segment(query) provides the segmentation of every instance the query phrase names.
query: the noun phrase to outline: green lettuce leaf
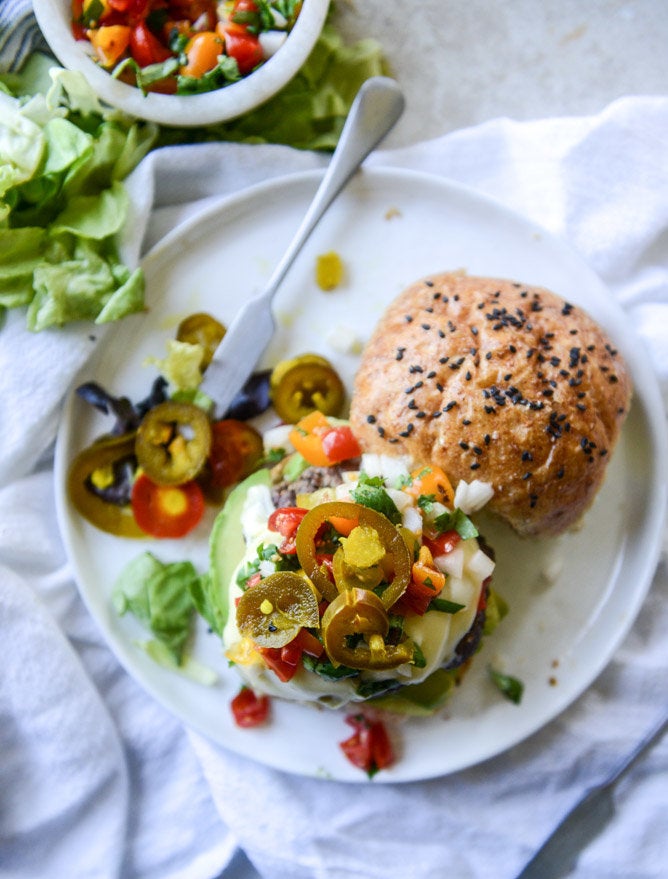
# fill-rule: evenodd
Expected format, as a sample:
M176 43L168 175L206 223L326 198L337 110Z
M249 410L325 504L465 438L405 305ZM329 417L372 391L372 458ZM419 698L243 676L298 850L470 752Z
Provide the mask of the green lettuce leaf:
M112 600L115 608L120 615L131 612L156 638L178 665L182 662L190 635L195 607L191 598L190 586L199 577L191 562L162 563L149 552L145 552L128 563L121 571L113 587Z
M121 265L117 240L128 216L129 200L121 182L153 146L158 128L102 106L81 74L55 67L34 55L20 77L5 77L5 90L0 90L0 301L2 308L26 307L26 326L35 332L81 319L104 323L144 309L144 280L142 271ZM38 90L28 98L27 89Z

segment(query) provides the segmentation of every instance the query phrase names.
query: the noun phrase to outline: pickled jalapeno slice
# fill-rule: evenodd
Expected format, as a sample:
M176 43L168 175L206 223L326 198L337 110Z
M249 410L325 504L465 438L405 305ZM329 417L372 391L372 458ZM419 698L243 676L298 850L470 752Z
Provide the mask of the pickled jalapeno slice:
M295 424L306 415L316 410L326 415L338 416L343 408L345 397L344 386L337 372L326 358L313 354L305 354L281 362L273 369L270 381L270 391L274 407L280 418L287 423Z
M242 635L251 638L259 647L281 647L292 641L298 634L302 627L314 628L320 625L318 597L313 587L305 578L294 572L277 572L270 575L245 591L239 601L236 611L237 626Z
M317 540L320 530L330 521L331 517L354 521L357 526L368 527L376 532L387 556L392 579L382 592L380 599L383 606L386 610L393 606L407 588L411 574L411 559L403 538L395 526L382 514L358 504L342 501L333 501L318 505L308 512L299 526L296 537L297 555L304 571L324 597L329 601L333 601L339 593L338 585L332 582L327 573L321 566L317 557Z
M194 479L204 467L211 449L212 435L209 418L201 408L190 403L167 401L156 406L146 414L137 431L135 451L139 465L151 480L160 485L178 485Z

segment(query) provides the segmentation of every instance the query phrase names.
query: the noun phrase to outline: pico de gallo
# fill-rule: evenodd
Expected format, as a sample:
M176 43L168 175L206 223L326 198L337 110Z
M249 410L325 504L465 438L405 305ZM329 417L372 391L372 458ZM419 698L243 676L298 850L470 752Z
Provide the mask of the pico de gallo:
M303 0L160 0L72 0L72 26L75 39L89 41L93 58L114 76L147 92L175 94L195 94L219 89L249 75L280 49L295 23Z

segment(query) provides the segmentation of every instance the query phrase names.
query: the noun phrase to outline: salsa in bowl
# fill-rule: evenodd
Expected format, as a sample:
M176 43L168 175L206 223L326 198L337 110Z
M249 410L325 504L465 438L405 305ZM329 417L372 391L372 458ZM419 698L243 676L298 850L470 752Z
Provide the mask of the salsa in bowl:
M208 125L236 117L265 102L291 79L306 60L322 29L329 4L328 0L227 0L217 3L212 0L35 0L34 7L38 22L54 54L65 67L82 73L102 100L134 116L167 125L182 126Z

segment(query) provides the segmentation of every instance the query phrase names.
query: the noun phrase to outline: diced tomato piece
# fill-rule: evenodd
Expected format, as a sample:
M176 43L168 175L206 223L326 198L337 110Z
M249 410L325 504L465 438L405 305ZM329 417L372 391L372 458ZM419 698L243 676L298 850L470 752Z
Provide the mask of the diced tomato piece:
M439 556L448 554L454 550L461 540L461 537L456 530L450 530L435 536L425 535L423 539L424 543L430 550L434 558Z
M300 651L316 658L321 656L324 650L322 642L306 628L302 627L297 635L290 644L285 646L295 645Z
M353 727L354 731L352 736L340 743L341 749L351 763L366 772L371 778L375 773L392 765L394 761L394 754L391 741L385 726L381 721L369 719L362 715L351 715L346 718L346 722Z
M292 641L280 648L258 648L265 663L279 678L283 682L289 682L299 668L303 653L316 657L322 655L324 648L321 642L305 628L301 629Z
M323 436L322 441L323 450L328 459L331 464L337 463L357 457L362 453L358 442L349 426L344 425L335 427Z
M402 610L406 609L421 616L426 612L429 605L433 598L437 597L437 592L428 586L418 582L412 579L399 601Z
M237 62L240 74L244 76L250 73L263 59L263 51L257 36L244 31L240 33L235 30L226 27L225 34L225 50L227 55L234 58Z
M88 36L92 45L101 64L106 67L112 67L124 53L131 41L131 28L123 25L107 25L88 31Z
M181 67L180 73L185 76L200 78L206 73L215 68L218 62L218 56L223 55L223 40L215 31L203 31L192 35L185 48L186 64Z
M270 516L268 522L269 529L279 533L285 537L290 537L295 534L302 520L309 510L298 507L283 507L275 510Z
M296 554L296 534L300 523L308 511L307 509L296 507L286 507L275 510L268 519L268 526L271 531L275 531L283 535L285 539L279 548L279 552L283 554L292 555Z
M130 49L132 56L137 63L142 68L155 63L159 63L165 61L172 56L170 50L164 46L148 27L144 21L141 21L133 27L130 37Z
M297 671L298 662L288 662L282 658L282 652L285 648L262 647L258 648L261 655L266 666L275 673L281 682L289 682ZM291 661L292 659L290 652L286 654Z
M177 486L158 485L142 473L134 483L131 498L131 502L134 518L141 529L150 535L159 538L180 538L190 532L201 520L205 507L204 495L199 485L194 480Z
M362 453L358 442L348 425L333 426L324 414L316 410L300 420L290 433L290 440L297 451L313 466L328 466L357 457Z
M235 723L239 726L245 728L251 728L262 724L268 719L270 708L270 699L265 695L257 694L252 690L244 686L240 691L231 701L231 707Z

